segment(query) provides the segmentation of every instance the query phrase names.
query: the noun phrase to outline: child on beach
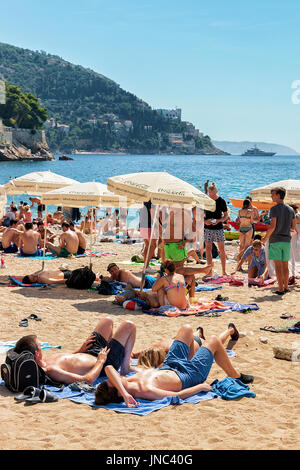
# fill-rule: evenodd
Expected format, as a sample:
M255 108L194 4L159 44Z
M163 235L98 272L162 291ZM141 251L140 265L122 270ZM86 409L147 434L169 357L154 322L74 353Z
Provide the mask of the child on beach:
M248 278L259 278L262 284L266 278L268 273L265 250L261 241L259 240L254 240L251 246L248 247L244 253L237 266L235 271L231 274L233 275L239 270L240 270L242 265L245 260L248 260L249 263Z

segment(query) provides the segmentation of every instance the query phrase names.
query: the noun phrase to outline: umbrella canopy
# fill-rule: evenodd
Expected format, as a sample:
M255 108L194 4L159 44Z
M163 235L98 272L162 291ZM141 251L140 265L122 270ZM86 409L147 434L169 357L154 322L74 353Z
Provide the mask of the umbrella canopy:
M286 191L286 196L284 200L287 203L300 203L300 180L284 180L275 182L265 186L255 189L250 192L250 196L254 199L272 200L271 197L271 189L277 187L283 187Z
M0 218L4 217L7 200L6 193L4 187L5 186L0 185Z
M4 187L7 194L11 195L22 194L40 195L48 191L76 183L76 180L59 175L50 171L45 171L41 172L35 172L27 174L9 181Z
M102 205L106 207L121 207L125 199L110 192L105 184L94 182L87 182L85 183L77 183L45 193L42 198L42 203L46 205L62 205L70 207L76 207L81 208L89 206L97 207Z
M215 209L215 201L190 184L166 172L142 172L131 174L116 176L107 179L107 186L109 191L125 196L130 199L137 201L145 202L151 199L152 203L158 205L172 205L176 204L185 205L196 205L204 209L214 211Z

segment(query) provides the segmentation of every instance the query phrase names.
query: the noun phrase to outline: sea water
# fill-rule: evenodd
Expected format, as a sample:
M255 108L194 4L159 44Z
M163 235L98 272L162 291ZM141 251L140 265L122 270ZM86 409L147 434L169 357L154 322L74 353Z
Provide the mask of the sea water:
M69 177L80 182L95 181L106 184L107 178L111 176L146 171L166 171L184 180L199 189L203 190L205 181L216 182L220 196L229 202L229 197L242 199L247 196L252 189L281 180L290 179L300 179L300 156L249 157L234 155L226 156L218 155L123 155L76 154L71 156L74 161L65 161L59 160L56 154L55 161L35 162L0 162L0 184L5 184L11 179L32 172L50 170L61 175ZM9 197L9 203L13 200L17 203L21 200L27 200L25 195ZM48 207L51 212L55 208Z

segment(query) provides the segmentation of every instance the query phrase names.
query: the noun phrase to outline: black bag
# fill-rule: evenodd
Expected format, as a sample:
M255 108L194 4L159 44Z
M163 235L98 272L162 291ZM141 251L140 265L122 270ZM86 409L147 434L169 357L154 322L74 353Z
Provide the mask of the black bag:
M96 276L92 270L88 267L83 267L85 268L79 268L73 271L72 271L71 275L67 281L66 282L66 286L70 288L79 289L89 289L93 284L96 278Z
M31 386L38 388L43 385L49 385L61 388L63 385L52 380L36 362L34 356L30 351L24 351L18 354L13 347L7 353L5 363L1 365L1 377L8 389L13 392L23 392L26 387Z
M13 392L23 392L24 389L29 386L33 386L39 388L40 384L44 384L46 373L38 366L32 353L28 351L24 351L20 354L16 352L14 348L7 352L5 363L1 365L1 376L4 381L7 388Z

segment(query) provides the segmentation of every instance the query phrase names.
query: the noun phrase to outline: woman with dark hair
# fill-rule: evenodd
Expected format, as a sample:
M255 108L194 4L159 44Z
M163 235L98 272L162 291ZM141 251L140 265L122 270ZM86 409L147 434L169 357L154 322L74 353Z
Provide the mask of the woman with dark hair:
M161 305L165 305L169 304L181 309L185 309L189 306L189 302L186 293L186 286L184 276L175 272L176 266L173 260L167 259L163 265L164 271L164 275L155 282L152 287L152 291L157 292L159 304Z
M239 210L238 215L239 223L240 221L239 236L240 243L239 252L241 253L249 246L250 246L252 238L252 234L253 214L252 210L250 208L250 202L248 198L243 201L243 207Z

